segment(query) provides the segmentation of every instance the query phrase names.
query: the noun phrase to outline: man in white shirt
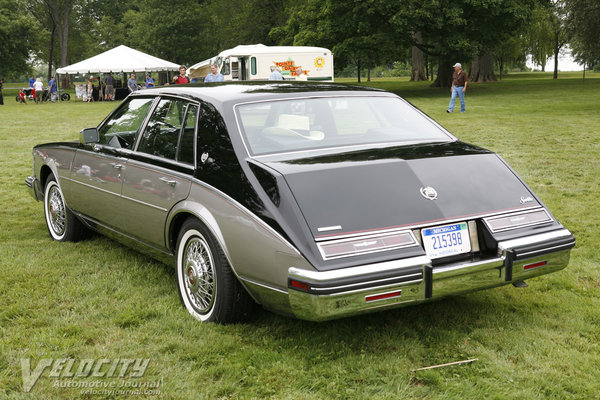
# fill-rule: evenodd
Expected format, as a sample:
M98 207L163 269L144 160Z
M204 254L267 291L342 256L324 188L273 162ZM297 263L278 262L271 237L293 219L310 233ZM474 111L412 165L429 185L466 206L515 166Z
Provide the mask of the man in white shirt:
M269 77L269 80L284 80L283 76L277 68L277 66L273 64L273 65L270 66L271 73Z
M308 80L301 67L297 67L296 70L296 80L299 81L306 81Z

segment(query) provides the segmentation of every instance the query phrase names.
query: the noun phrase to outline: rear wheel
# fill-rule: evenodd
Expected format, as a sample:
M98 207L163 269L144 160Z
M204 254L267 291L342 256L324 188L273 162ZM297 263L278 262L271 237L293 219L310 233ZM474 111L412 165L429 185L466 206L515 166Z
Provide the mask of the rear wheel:
M176 264L178 289L182 303L191 315L202 322L232 323L245 319L249 314L253 305L252 300L233 273L221 248L214 237L206 227L196 219L190 218L183 225L177 241Z
M50 235L54 240L61 241L78 241L84 237L86 229L82 224L67 207L64 198L62 191L53 174L50 174L45 184L44 199L44 208L46 223Z
M60 95L60 99L63 101L69 101L70 99L70 95L67 93L63 93Z

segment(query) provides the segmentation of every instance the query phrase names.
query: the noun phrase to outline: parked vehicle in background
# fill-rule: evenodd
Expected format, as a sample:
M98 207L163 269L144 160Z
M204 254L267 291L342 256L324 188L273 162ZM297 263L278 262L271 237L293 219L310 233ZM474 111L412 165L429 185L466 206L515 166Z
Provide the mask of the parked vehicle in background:
M31 101L35 98L33 96L33 92L32 88L27 87L29 88L23 88L22 90L29 101ZM60 93L60 100L63 101L69 101L70 97L69 93L63 92L65 91L61 88L58 92ZM50 94L48 90L49 89L44 89L43 92L42 96L42 101L46 101L50 100ZM17 102L21 102L20 96L17 94L15 98Z
M241 45L231 49L225 50L218 55L191 66L188 70L189 77L193 79L201 79L210 73L210 65L216 64L218 70L224 77L224 81L268 80L270 73L270 65L276 65L282 74L285 80L295 80L296 69L301 66L309 81L333 81L333 56L330 50L318 47L298 46L267 46L260 44L254 45Z
M33 150L33 175L25 180L33 197L43 202L47 228L53 240L76 241L90 228L175 265L179 294L188 312L200 321L232 322L245 318L255 302L276 312L309 320L325 320L420 303L452 295L509 284L522 285L524 280L566 268L576 238L554 218L538 197L497 154L462 142L400 97L381 90L335 84L257 82L213 85L175 85L134 92L96 128L82 130L79 141L37 145Z

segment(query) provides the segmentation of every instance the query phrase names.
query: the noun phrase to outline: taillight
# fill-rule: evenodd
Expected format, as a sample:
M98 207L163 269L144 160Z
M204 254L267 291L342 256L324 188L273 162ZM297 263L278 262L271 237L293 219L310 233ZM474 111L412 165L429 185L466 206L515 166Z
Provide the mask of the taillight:
M394 298L401 297L402 291L398 290L396 291L379 294L367 296L366 295L365 300L367 303L377 301Z
M309 290L309 285L306 283L295 280L290 280L289 282L289 286L292 288L298 289L302 291L308 292Z
M538 262L530 264L524 265L523 268L525 270L529 270L543 266L547 265L547 261L540 261L542 262Z

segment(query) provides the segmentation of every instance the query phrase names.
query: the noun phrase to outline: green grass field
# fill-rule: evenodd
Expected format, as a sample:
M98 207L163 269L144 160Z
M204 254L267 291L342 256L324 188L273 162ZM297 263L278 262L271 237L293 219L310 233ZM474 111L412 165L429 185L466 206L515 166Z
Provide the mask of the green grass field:
M514 74L497 83L470 86L467 95L467 113L445 114L450 96L449 90L429 88L427 83L410 83L405 80L375 81L368 84L394 91L408 99L461 139L497 151L520 174L578 241L569 266L563 271L528 281L529 288L507 286L413 307L323 323L312 323L285 318L262 310L247 324L224 326L198 323L180 306L173 269L99 236L76 244L51 242L45 226L42 204L30 198L23 181L31 172L31 146L45 142L76 139L81 128L97 125L117 103L106 103L16 104L13 92L5 90L5 103L0 112L0 398L16 399L107 398L140 398L139 394L84 394L80 387L59 387L73 378L53 376L48 368L29 393L24 393L21 360L30 358L32 370L43 359L91 359L150 359L146 373L133 382L159 382L160 398L395 399L401 398L452 399L588 399L600 397L600 200L600 74L588 74L584 83L576 73L562 73L557 81L548 74ZM421 371L416 368L475 358L479 360L468 364ZM122 378L110 377L78 379L85 382L118 383Z

